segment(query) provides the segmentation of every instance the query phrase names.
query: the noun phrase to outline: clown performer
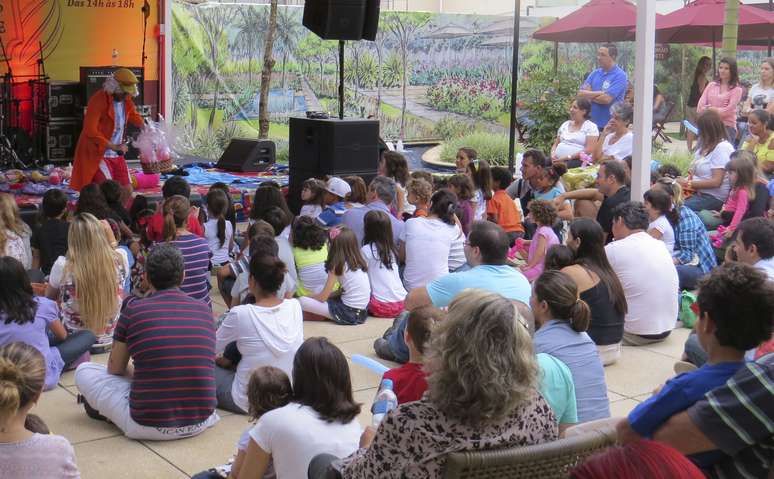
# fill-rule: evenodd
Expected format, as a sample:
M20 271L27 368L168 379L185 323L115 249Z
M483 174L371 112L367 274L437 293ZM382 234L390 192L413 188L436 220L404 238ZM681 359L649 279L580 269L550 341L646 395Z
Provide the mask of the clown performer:
M70 187L78 191L86 185L93 182L100 183L111 179L121 184L127 195L131 193L131 184L128 169L123 155L128 151L124 138L127 121L138 127L143 127L143 118L137 113L132 97L138 96L137 77L128 68L118 68L113 75L105 80L102 90L95 93L89 100L84 118L83 127L76 149Z

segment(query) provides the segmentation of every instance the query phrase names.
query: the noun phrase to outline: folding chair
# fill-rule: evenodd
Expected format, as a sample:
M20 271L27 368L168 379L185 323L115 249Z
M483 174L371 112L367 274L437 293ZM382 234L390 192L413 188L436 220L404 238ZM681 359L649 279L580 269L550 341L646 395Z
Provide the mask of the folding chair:
M653 129L653 133L652 142L659 138L663 141L668 143L672 143L672 140L664 133L665 125L667 121L671 115L675 107L676 106L674 102L666 102L666 108L662 108L662 111L666 111L666 115L654 115L652 129Z

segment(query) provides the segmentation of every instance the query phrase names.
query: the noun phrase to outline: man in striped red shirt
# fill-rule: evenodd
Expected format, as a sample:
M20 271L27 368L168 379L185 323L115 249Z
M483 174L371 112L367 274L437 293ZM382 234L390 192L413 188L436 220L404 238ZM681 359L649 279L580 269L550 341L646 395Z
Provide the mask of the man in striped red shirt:
M76 369L75 382L92 416L98 413L111 421L132 439L169 440L197 435L217 422L214 370L215 344L214 324L211 311L204 303L191 298L178 288L183 280L184 262L181 252L172 245L160 244L152 250L146 262L146 276L154 291L146 298L127 300L114 332L114 340L107 367L94 363L84 363ZM131 357L133 365L128 364Z

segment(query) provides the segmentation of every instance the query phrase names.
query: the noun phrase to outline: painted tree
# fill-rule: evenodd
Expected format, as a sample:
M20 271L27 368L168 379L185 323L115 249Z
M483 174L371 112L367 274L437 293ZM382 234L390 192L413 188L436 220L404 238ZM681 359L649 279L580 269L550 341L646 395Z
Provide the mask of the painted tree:
M226 29L236 15L237 10L233 8L222 7L218 8L210 8L206 6L194 7L194 18L200 26L204 35L206 51L210 63L209 67L213 85L213 100L208 123L208 127L212 130L215 119L219 98L219 93L222 81L220 74L220 70L225 61L223 54L228 53Z
M724 17L723 37L722 44L722 53L723 57L736 58L738 30L739 0L726 0L725 4Z
M248 62L248 85L252 87L253 77L253 61L257 56L262 40L263 42L262 34L266 29L266 9L262 7L244 7L239 10L239 18L236 26L237 33L234 39L235 47L243 52Z
M376 77L377 94L376 105L376 112L377 118L381 118L381 103L382 89L384 82L383 61L384 63L385 49L387 37L384 28L378 28L376 38L371 44L376 53L377 64Z
M293 54L296 50L301 32L301 24L296 17L292 8L284 7L277 15L277 24L275 32L276 38L276 42L275 46L282 57L282 87L283 91L286 89L287 75L286 67L289 56Z
M320 85L322 85L324 78L324 68L326 63L333 54L335 54L336 44L334 41L323 40L315 34L310 32L298 45L298 51L303 52L303 56L310 58L316 62L319 67L319 77Z
M190 126L194 132L197 127L197 103L194 98L201 90L203 85L202 76L199 72L206 69L206 61L204 57L203 46L201 40L201 33L194 22L186 23L182 21L185 15L182 11L172 17L173 36L175 40L173 44L172 82L174 91L178 93L173 96L173 121L178 122L186 115L186 109L190 110Z
M399 139L404 140L406 112L408 79L409 77L409 61L408 57L410 48L417 35L428 22L430 19L430 14L424 13L397 13L391 12L386 14L383 22L398 44L402 62L402 99L401 118L399 134Z
M270 122L269 120L268 101L269 91L271 84L272 70L275 63L273 56L274 38L277 27L277 20L278 0L271 0L270 5L270 10L265 40L264 49L263 67L261 74L261 79L259 103L259 139L268 139Z

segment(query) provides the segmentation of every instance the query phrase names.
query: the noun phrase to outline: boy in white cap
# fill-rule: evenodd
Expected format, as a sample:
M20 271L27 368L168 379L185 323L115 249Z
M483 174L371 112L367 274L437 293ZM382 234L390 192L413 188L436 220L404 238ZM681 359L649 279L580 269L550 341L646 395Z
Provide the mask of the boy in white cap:
M351 191L350 185L342 179L337 177L330 177L326 184L325 190L326 190L324 201L326 207L317 218L318 222L323 226L328 228L340 225L343 214L347 211L347 204L344 200Z

